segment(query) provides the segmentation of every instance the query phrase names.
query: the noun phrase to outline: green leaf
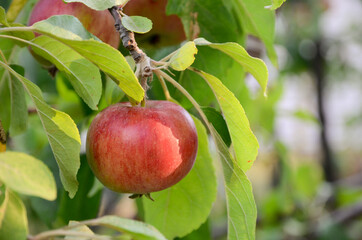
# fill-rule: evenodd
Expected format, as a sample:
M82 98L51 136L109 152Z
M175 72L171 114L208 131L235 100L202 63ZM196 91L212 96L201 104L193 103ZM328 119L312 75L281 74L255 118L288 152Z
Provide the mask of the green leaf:
M41 36L31 41L36 45L32 45L34 52L54 64L57 68L59 70L65 73L78 95L86 102L91 109L97 110L97 105L101 96L102 88L101 76L97 67L92 63L70 48L62 43L46 36Z
M302 110L297 110L291 114L293 115L293 116L302 120L307 121L305 122L310 122L315 124L320 125L320 122L316 116L312 113L308 111Z
M210 221L209 218L206 222L201 225L198 229L194 231L182 238L178 239L179 240L212 240L210 225Z
M94 181L92 186L87 195L88 198L92 198L94 196L99 192L104 189L104 185L96 178L94 178Z
M122 23L126 29L127 29L130 31L142 34L149 32L152 28L152 21L149 19L145 17L139 16L126 16L126 15L121 18Z
M24 88L21 82L15 77L11 74L10 81L10 87L11 105L11 109L10 136L14 136L21 133L25 131L27 127L27 123L28 113L26 101ZM10 65L14 70L23 76L24 76L24 69L20 66L14 65Z
M176 14L181 18L187 38L192 40L198 28L203 37L215 42L238 41L242 34L238 27L238 25L233 17L233 13L227 9L230 5L229 1L201 0L185 1L187 0L168 0L166 9L168 14ZM195 14L196 12L198 16L194 20Z
M216 190L217 183L211 156L209 152L207 134L201 122L197 119L193 118L197 129L198 137L198 151L195 164L189 174L181 181L172 187L159 192L152 193L152 197L156 201L152 202L147 199L143 200L146 221L154 226L162 232L168 239L172 239L176 237L182 237L199 228L202 223L205 222L211 210L212 205L216 198L217 188Z
M212 43L202 38L199 38L194 40L196 44L201 46L206 45L212 48L217 49L225 53L231 57L237 62L244 67L246 71L252 74L258 82L262 88L265 96L266 92L268 80L268 70L266 64L260 59L250 56L247 52L243 47L236 43L228 42L230 43L222 43L220 44Z
M5 185L1 183L0 190L0 228L1 230L2 223L4 218L7 205L9 197L9 194L7 190Z
M27 239L28 229L28 224L25 206L19 197L15 193L8 191L9 198L7 204L6 208L3 222L0 229L0 239L13 240L23 240Z
M211 132L215 141L221 161L223 168L226 195L227 199L228 221L228 239L246 240L244 239L255 240L255 235L257 212L255 201L253 195L251 184L244 172L238 165L231 155L228 149L214 128Z
M4 37L5 36L1 36L2 35L12 36L26 40L32 40L35 36L35 34L33 32L29 31L7 31L8 28L1 28L0 30L1 30L0 36L2 37ZM12 23L10 24L9 25L10 29L13 29L17 27L28 28L23 25L18 23ZM24 47L27 45L22 42L13 42L16 44L20 46L20 47ZM8 48L10 49L6 49L6 51L11 52L13 51L13 48Z
M91 188L92 188L95 177L88 164L85 155L81 155L81 166L78 172L77 177L79 181L79 187L76 196L71 200L64 191L61 191L57 216L56 222L62 225L66 224L71 220L79 220L77 221L88 219L96 218L97 216L101 201L102 191L99 191L91 197L87 196Z
M139 102L144 98L144 91L139 83L137 78L124 57L119 51L108 45L83 35L83 39L90 39L81 41L82 37L78 34L78 30L82 28L86 31L79 21L74 16L54 16L46 20L34 24L33 27L41 33L57 39L70 47L84 57L96 65L104 72L112 77L112 78L123 91L131 98Z
M4 25L5 26L9 26L9 24L6 17L6 13L4 8L0 6L0 24Z
M13 152L8 151L6 152L0 153L0 180L10 189L19 193L34 196L40 197L49 200L54 200L56 197L56 186L54 178L52 174L46 165L39 160L29 155L23 153Z
M192 64L195 60L195 54L197 54L197 49L194 42L190 41L185 44L179 49L177 51L171 58L169 62L171 67L176 70L178 71L182 71L192 65Z
M7 14L8 21L12 22L16 20L17 17L25 5L28 1L29 0L12 0L11 4L8 9Z
M97 225L104 226L129 235L135 240L166 240L166 238L156 229L152 226L148 224L130 219L126 219L114 216L105 216L100 218L84 222L84 224L91 225Z
M32 25L32 28L42 33L53 36L57 37L58 36L64 39L77 40L88 40L92 39L100 41L97 37L87 31L82 24L76 17L69 15L55 15L45 20L37 22Z
M196 70L196 72L207 82L212 89L219 103L228 126L229 131L231 136L233 146L237 160L239 165L243 171L247 171L252 165L256 158L258 151L259 145L257 140L255 136L250 128L250 124L243 108L232 92L225 87L220 80L213 76L204 72Z
M9 76L5 69L0 67L0 77L1 75L0 82L0 97L1 101L0 114L0 119L2 122L3 127L6 132L9 130L11 122L11 102L9 80Z
M270 7L271 10L275 10L279 8L286 0L272 0L272 5Z
M69 222L68 226L72 226L76 225L78 226L71 229L69 230L73 232L88 233L90 235L95 235L91 229L85 225L79 225L79 222L75 221L69 221ZM78 237L70 236L66 236L65 239L80 240L88 240L91 238L87 237L83 237L77 236Z
M76 175L80 165L79 155L80 151L80 138L78 130L72 119L66 114L50 107L50 106L46 104L42 96L41 89L33 83L19 74L3 62L1 60L0 64L12 74L20 80L34 103L43 126L46 133L53 152L60 169L60 177L66 191L68 191L71 198L74 197L78 187L78 182L76 178Z
M62 0L67 3L74 2L80 2L95 10L102 11L100 10L105 10L114 6L123 5L130 0L101 0L103 1L95 0Z
M103 93L99 108L99 110L102 110L107 107L111 105L119 102L124 96L125 95L123 91L116 85L114 81L113 81L108 77L106 77L105 85L104 89L104 93Z
M240 24L246 32L247 34L251 34L261 39L264 43L266 47L268 55L271 60L276 67L278 65L277 60L277 56L273 45L275 34L275 13L265 8L266 6L270 5L270 0L232 0L231 4L233 4L237 12L236 16L237 16Z
M228 148L209 121L198 104L193 98L180 84L170 77L163 76L187 97L197 110L204 121L214 139L220 158L223 167L225 187L227 199L228 217L228 239L238 239L242 240L246 239L255 240L256 219L257 215L256 211L256 207L250 182L243 171L239 166L238 162L234 160L234 159L230 153Z
M222 138L225 143L228 147L231 145L231 140L228 128L224 118L223 117L220 112L215 109L211 107L202 107L202 110L205 114L210 123L211 123Z

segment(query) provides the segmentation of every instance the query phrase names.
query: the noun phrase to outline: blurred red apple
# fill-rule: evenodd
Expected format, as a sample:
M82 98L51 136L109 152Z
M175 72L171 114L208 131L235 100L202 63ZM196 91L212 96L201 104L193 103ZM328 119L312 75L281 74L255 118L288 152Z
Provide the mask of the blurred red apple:
M65 3L61 0L40 0L34 7L30 17L28 25L31 25L39 21L44 20L54 15L72 15L78 18L87 30L100 39L104 42L107 43L117 49L120 41L119 33L115 29L114 24L114 20L110 13L106 10L102 11L97 11L92 9L81 3Z
M87 135L86 151L88 162L96 177L107 187L114 191L126 193L145 194L165 189L175 184L185 177L193 166L196 157L198 144L196 128L192 119L188 112L175 103L164 101L147 101L145 107L133 107L128 103L118 103L107 108L97 115L92 122Z
M151 31L145 34L139 34L136 39L139 44L143 47L160 47L174 45L179 44L186 39L186 37L182 23L180 19L177 15L172 15L166 16L166 10L167 0L130 0L124 8L124 13L130 16L143 16L149 18L153 23L153 27Z

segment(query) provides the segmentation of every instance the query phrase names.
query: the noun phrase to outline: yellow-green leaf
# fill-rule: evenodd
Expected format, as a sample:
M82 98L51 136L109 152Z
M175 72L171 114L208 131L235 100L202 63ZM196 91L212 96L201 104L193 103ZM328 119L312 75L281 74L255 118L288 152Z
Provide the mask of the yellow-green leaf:
M196 71L200 76L204 78L209 85L213 91L219 103L226 121L231 136L232 142L233 147L235 152L236 158L239 165L243 171L247 171L252 165L255 160L258 153L259 144L255 136L252 131L247 117L243 108L240 103L231 91L226 88L219 79L207 73L200 71Z
M56 197L56 186L54 178L51 172L45 164L39 160L29 155L23 153L7 151L7 152L0 153L0 181L6 185L10 189L19 193L34 196L40 197L49 200L54 200Z
M101 76L99 70L95 65L75 51L62 43L56 40L46 36L41 36L32 40L32 48L35 53L43 57L54 64L58 70L64 72L74 89L77 93L91 109L96 110L102 93L102 85Z
M12 0L12 1L7 12L7 15L8 21L12 22L16 20L17 17L27 2L29 0Z
M73 198L78 188L78 183L76 176L78 170L80 166L80 144L81 144L79 132L76 125L69 115L65 113L52 108L44 101L41 91L38 86L33 83L19 74L13 69L0 60L0 65L21 81L25 89L33 101L44 129L46 133L54 155L60 170L60 177L65 190L69 192L69 196Z
M63 0L63 1L68 3L73 2L80 2L95 10L102 11L100 10L105 10L112 7L112 6L116 6L123 5L130 0L101 0L103 1L95 0Z
M258 82L262 88L265 96L266 92L268 80L268 70L266 64L260 59L250 56L244 48L240 45L236 43L231 42L225 43L212 43L202 38L198 38L193 41L198 45L206 45L212 48L217 49L225 53L231 57L237 62L242 65L247 72L251 73Z
M27 239L28 229L28 224L25 206L19 197L15 193L8 191L7 193L9 198L6 207L3 222L0 228L0 239L5 240L23 240Z
M177 51L171 58L169 62L170 62L170 66L174 69L178 71L182 71L192 65L195 59L195 54L197 54L197 49L195 43L192 41L190 41L185 44L179 49Z
M143 200L146 221L154 226L164 234L169 239L173 239L176 237L182 237L199 228L201 224L205 222L211 211L212 205L216 198L217 190L217 183L213 165L212 158L209 152L207 132L201 122L197 118L193 118L196 126L198 137L198 150L195 164L189 174L177 184L160 192L152 193L153 202L148 199Z
M46 20L35 23L33 26L38 32L56 39L68 46L99 67L104 72L109 75L126 94L131 98L139 102L144 98L144 91L134 73L128 64L124 56L116 49L104 43L97 40L94 36L87 32L76 17L65 15L61 15L59 16L54 16Z
M122 23L126 29L127 29L130 31L142 34L149 32L152 28L152 21L149 19L145 17L139 16L123 16L122 19Z

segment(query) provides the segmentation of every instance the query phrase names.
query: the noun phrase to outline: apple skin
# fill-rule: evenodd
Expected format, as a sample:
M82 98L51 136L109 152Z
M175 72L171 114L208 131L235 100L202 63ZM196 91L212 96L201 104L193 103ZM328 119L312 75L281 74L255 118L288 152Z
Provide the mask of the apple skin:
M153 23L153 27L151 31L145 34L138 34L136 38L137 42L144 48L155 48L168 46L180 44L182 41L186 40L186 37L182 23L180 19L177 15L166 15L166 10L167 0L131 0L124 6L124 13L130 16L141 16L149 18Z
M185 177L194 165L198 144L197 132L193 120L186 110L174 103L166 101L154 101L148 100L145 107L137 106L133 107L128 103L120 103L109 106L97 115L92 122L87 134L86 152L89 165L95 175L105 186L114 191L125 193L145 194L165 189L175 184Z
M92 9L81 3L65 3L61 0L39 0L33 9L29 20L28 25L32 25L36 22L44 20L52 16L57 15L72 15L78 18L85 28L104 42L107 43L115 48L118 48L120 41L119 33L115 29L114 24L114 20L110 13L106 10L102 11L97 11Z

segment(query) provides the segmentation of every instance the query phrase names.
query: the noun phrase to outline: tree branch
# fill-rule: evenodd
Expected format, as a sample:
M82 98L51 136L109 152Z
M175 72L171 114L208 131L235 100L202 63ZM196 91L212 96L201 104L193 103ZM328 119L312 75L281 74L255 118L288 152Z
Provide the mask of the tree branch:
M140 63L146 56L146 55L138 46L134 36L134 33L125 28L122 23L121 19L122 17L120 13L120 8L116 6L112 6L114 7L108 9L115 21L115 26L116 30L120 33L120 37L122 41L123 46L129 51L134 60L136 64Z
M136 75L146 93L149 88L147 82L152 80L153 73L152 70L151 61L149 57L139 48L135 39L134 33L130 31L123 26L122 21L121 8L116 6L112 6L114 7L108 9L115 21L115 26L116 30L120 33L120 37L122 41L123 46L129 51L137 66L136 71Z
M0 152L4 152L6 149L6 135L5 130L4 130L0 119Z
M4 130L0 119L0 143L5 144L6 144L6 137L5 130Z

